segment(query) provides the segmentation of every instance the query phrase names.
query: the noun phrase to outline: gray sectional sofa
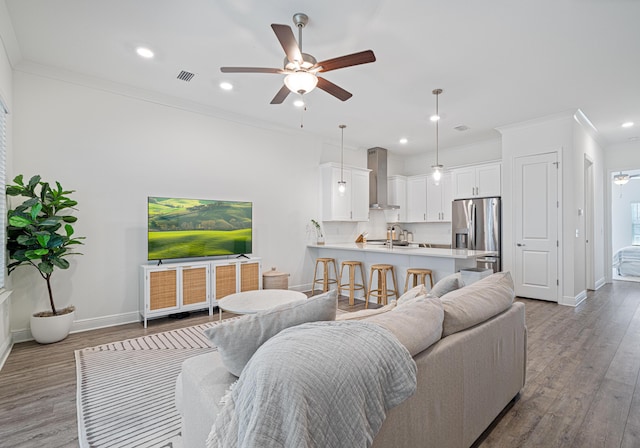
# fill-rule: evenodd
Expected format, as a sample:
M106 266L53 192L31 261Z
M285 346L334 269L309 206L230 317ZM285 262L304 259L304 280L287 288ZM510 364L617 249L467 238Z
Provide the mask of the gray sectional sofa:
M509 273L497 273L471 285L448 292L441 297L412 297L401 299L381 312L371 311L361 313L360 318L386 328L408 347L417 367L417 386L414 394L397 406L390 409L371 445L375 448L465 448L471 446L474 442L509 403L524 388L526 367L526 334L524 304L514 301L513 285ZM183 425L183 443L185 447L196 448L203 447L213 423L221 408L220 399L228 388L237 378L225 368L219 351L195 357L185 361L176 385L176 398ZM410 307L419 304L426 305L425 300L431 300L428 306L432 308L436 305L440 310L424 321L429 331L414 331L420 313L414 313ZM425 336L431 339L434 333L437 340L425 349L414 343Z

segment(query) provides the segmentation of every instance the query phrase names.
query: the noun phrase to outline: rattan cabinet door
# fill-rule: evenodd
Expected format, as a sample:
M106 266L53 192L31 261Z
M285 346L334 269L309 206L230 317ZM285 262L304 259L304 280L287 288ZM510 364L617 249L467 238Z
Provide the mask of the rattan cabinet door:
M237 263L231 263L233 264L217 265L214 267L215 277L215 299L218 300L228 295L236 293L237 281Z
M199 266L195 267L185 267L181 269L182 277L182 305L185 306L201 304L206 306L207 302L207 284L208 270L207 266Z
M165 270L149 271L149 295L148 310L152 312L165 309L178 307L178 294L177 269L163 269Z
M258 290L260 286L260 264L257 262L248 262L240 264L240 290L241 292L254 290Z

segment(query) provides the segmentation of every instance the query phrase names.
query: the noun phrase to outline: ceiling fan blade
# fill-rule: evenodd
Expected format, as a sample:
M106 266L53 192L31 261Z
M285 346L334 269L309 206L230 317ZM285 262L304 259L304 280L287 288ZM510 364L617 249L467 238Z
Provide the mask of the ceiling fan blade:
M345 101L352 97L352 94L333 83L321 77L317 77L318 81L317 87L334 96L342 101Z
M323 67L318 72L325 72L351 66L375 62L376 58L372 50L367 50L361 52L343 56L323 61L316 64L316 67Z
M283 86L278 92L275 96L270 103L271 104L281 104L286 98L289 95L290 91L285 84Z
M275 74L286 73L282 69L272 68L247 67L246 67L221 67L220 70L224 73L271 73Z
M271 26L285 52L288 60L293 63L301 63L303 60L301 52L292 30L288 25L272 24Z

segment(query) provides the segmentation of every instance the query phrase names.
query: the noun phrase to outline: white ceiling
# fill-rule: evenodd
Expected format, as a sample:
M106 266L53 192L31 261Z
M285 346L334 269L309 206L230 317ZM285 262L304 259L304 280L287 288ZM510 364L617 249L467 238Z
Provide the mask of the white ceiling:
M345 146L356 147L382 146L399 154L415 154L435 147L435 129L428 117L435 112L434 88L445 89L440 98L440 149L498 137L497 127L580 108L595 126L605 145L626 142L640 135L640 0L420 0L312 0L108 0L5 0L15 35L4 29L3 40L8 49L15 70L55 70L110 81L113 88L138 89L191 104L210 113L321 136L327 143L340 140L339 124L346 123ZM282 106L268 104L282 85L282 74L222 74L219 66L282 67L284 54L269 24L279 23L293 26L292 15L297 12L307 13L311 20L303 32L303 50L321 60L370 49L376 53L377 62L328 72L323 76L354 94L344 103L318 89L305 96L309 109L303 113L291 104L296 95L290 95ZM146 45L157 53L154 60L141 60L133 50L139 45ZM175 78L182 69L197 74L189 84ZM228 80L236 87L230 92L220 90L217 84ZM627 120L637 124L628 130L620 127ZM452 129L461 124L471 128L462 133ZM410 139L407 145L398 144L400 136Z

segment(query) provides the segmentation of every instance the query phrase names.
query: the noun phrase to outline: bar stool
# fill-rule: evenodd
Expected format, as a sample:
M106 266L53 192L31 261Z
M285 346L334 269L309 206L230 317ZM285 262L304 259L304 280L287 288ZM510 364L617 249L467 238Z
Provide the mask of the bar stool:
M369 299L371 295L378 298L377 303L380 304L387 305L388 298L392 296L398 297L398 294L394 266L387 264L375 264L371 266L369 287L369 291L365 305L368 309ZM390 273L393 284L393 289L388 289L387 284L387 273ZM377 283L377 289L372 289L372 284L374 276L377 272L378 276Z
M326 292L329 291L329 284L338 284L338 279L336 262L334 258L317 258L314 270L314 275L313 279L311 295L314 295L316 283L322 283L322 292ZM323 270L322 273L322 277L318 278L317 274L319 265L322 265ZM333 278L330 277L331 272L329 270L329 266L331 263L333 266Z
M340 295L342 289L348 287L349 293L349 305L354 306L354 294L356 290L363 290L365 299L367 295L366 284L363 265L361 261L343 261L341 264L341 268L338 289L338 294ZM349 279L348 283L343 283L342 279L345 267L348 267ZM362 283L355 283L356 268L359 268L361 275Z
M429 276L430 280L430 287L433 288L434 283L433 281L432 270L428 269L420 268L407 268L406 278L404 292L407 292L409 284L410 278L411 276L413 288L418 285L418 281L426 286L426 276Z

